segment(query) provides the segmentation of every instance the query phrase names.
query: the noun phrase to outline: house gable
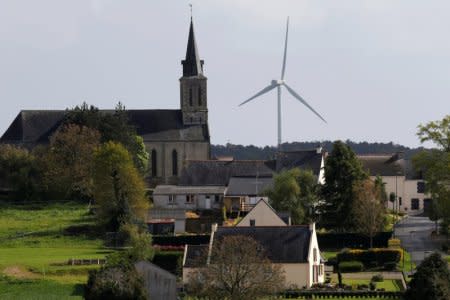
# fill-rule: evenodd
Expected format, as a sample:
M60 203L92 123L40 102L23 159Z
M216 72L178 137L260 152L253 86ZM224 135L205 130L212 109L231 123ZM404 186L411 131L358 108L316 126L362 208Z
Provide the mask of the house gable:
M287 224L279 217L274 209L265 201L261 199L247 214L243 219L236 224L237 227L247 226L251 226L251 220L255 221L254 222L254 226L287 226Z

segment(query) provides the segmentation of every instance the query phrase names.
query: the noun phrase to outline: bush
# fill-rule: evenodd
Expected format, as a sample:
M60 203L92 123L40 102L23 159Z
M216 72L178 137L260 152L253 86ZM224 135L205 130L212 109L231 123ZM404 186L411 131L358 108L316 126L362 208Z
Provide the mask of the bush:
M376 266L383 266L387 263L397 263L401 260L402 252L398 249L375 248L373 249L365 250L355 249L347 250L339 252L337 255L338 262L351 261L360 261L367 268L372 268Z
M372 291L376 289L376 283L372 281L369 283L369 287L371 291L372 289Z
M388 271L392 271L396 270L397 264L396 262L388 262L383 265L384 269Z
M127 299L131 299L142 300L147 299L146 293L141 279L133 267L125 266L121 267L104 267L99 270L91 270L89 273L88 281L86 286L84 295L86 300L108 299L112 300Z
M441 246L443 252L448 253L449 247L450 246L446 243L442 244L442 248Z
M342 272L359 272L363 270L363 265L361 262L357 261L345 261L340 263L339 264L339 271Z
M339 249L347 247L352 248L370 248L370 240L365 235L357 233L337 233L329 232L327 233L317 233L317 238L321 249ZM388 241L392 236L392 232L378 232L373 238L373 247L388 247Z
M384 279L382 275L383 274L378 274L374 275L371 279L371 281L376 282L382 282Z

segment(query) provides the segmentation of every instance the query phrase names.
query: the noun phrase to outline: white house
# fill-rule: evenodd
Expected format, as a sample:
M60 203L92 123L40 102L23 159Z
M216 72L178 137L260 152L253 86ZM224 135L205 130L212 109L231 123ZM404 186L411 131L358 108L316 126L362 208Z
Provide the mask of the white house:
M260 199L257 203L235 226L241 227L248 226L285 226L290 225L290 217L287 218L287 223L283 220L282 216L279 215L264 199Z
M269 259L275 264L281 265L286 279L285 284L286 288L292 287L296 287L300 288L304 287L308 288L315 284L324 283L324 266L321 257L314 224L302 226L246 226L224 227L213 226L209 245L186 245L183 261L183 284L187 283L191 272L197 268L202 267L207 263L207 259L199 260L199 257L211 251L208 251L217 241L226 236L241 235L248 236L259 242L266 252Z

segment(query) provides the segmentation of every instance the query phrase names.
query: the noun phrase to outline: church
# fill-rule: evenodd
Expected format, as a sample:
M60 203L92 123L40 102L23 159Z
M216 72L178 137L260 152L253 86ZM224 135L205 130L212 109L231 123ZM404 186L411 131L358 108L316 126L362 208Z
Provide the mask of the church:
M180 109L148 109L128 110L130 123L136 127L137 132L143 139L150 157L149 162L149 172L152 186L162 183L169 184L176 184L185 162L189 160L210 160L210 139L208 123L207 94L207 79L203 73L203 62L200 58L194 34L193 20L191 19L185 60L181 62L183 71L182 76L179 80L180 84ZM13 144L31 148L39 144L45 144L62 123L67 112L63 110L21 110L15 119L0 139L0 143ZM101 110L105 113L113 113L115 110Z

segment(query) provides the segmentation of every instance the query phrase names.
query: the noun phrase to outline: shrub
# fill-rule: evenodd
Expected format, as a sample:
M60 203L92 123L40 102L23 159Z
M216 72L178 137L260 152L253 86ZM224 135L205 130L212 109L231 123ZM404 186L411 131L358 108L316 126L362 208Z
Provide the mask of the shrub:
M84 295L86 300L109 299L113 300L126 299L133 299L142 300L147 299L144 287L141 279L133 267L126 266L122 267L104 267L99 270L91 270L89 273L88 281L86 286Z
M382 275L383 274L378 274L374 275L371 279L371 281L376 282L382 282L384 279Z
M340 263L339 264L339 268L340 272L359 272L363 270L363 265L361 262L357 261L345 261Z
M442 244L442 248L441 246L443 252L447 253L449 249L449 245L446 243Z
M391 248L399 248L401 247L401 243L400 239L398 239L392 238L388 240L388 247Z
M383 266L385 270L389 271L393 271L396 270L397 263L395 262L386 262Z
M157 252L154 256L152 262L162 268L176 275L181 275L181 267L183 255L183 252L173 251L160 251L162 252Z
M377 266L383 266L387 263L397 263L401 260L402 252L400 249L375 248L367 250L354 249L342 251L336 255L339 262L350 261L358 261L362 262L365 267L368 268L374 267L374 263Z
M369 286L370 290L375 290L376 288L376 283L372 281L369 283Z

